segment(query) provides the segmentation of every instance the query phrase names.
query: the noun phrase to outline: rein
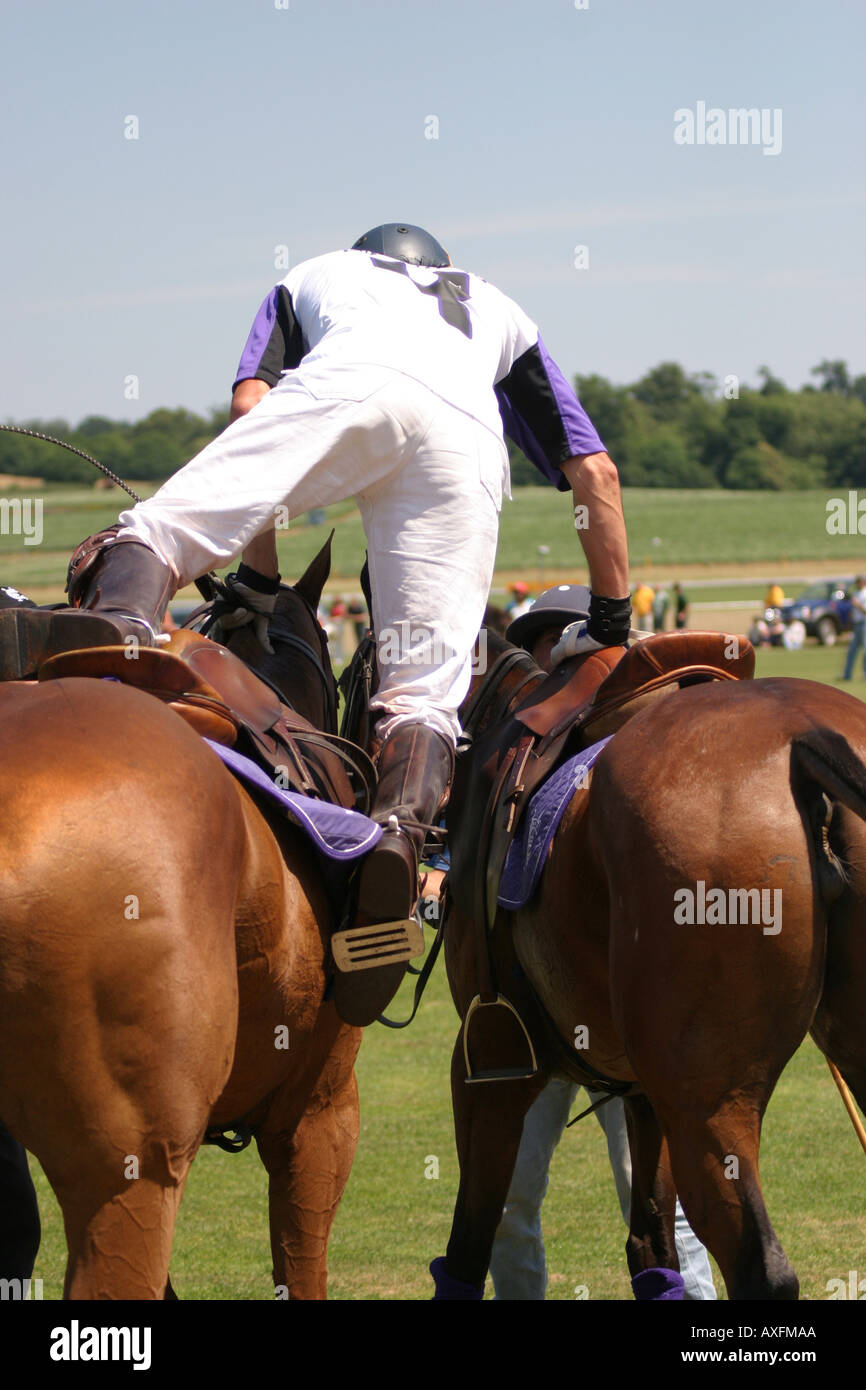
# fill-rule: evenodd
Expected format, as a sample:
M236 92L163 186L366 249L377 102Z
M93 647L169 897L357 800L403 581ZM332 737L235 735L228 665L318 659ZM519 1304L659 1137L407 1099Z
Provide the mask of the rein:
M337 691L333 676L326 671L320 654L316 653L312 645L293 633L276 629L273 634L277 641L294 649L304 655L313 666L323 685L326 702L329 731L336 728L336 713ZM282 699L294 709L284 695Z

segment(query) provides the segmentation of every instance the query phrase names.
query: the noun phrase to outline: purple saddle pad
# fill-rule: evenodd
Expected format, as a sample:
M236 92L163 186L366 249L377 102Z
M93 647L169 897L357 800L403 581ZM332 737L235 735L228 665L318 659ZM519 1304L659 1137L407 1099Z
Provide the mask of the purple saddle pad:
M360 813L285 790L275 785L264 771L250 759L229 748L208 739L203 739L232 772L277 804L293 822L306 832L317 849L332 859L344 861L358 858L373 848L383 834L382 827Z
M500 906L512 910L523 907L535 892L551 842L562 817L577 787L584 783L589 771L613 735L609 735L576 755L560 767L532 796L508 852L501 879L498 900Z

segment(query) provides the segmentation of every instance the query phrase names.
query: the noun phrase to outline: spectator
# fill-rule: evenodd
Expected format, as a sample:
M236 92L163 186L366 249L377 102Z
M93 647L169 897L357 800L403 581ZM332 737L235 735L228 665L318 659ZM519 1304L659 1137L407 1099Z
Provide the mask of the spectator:
M527 612L532 605L532 601L529 595L529 587L524 581L517 581L509 587L509 596L505 605L505 610L511 620Z
M856 662L858 652L863 651L863 673L866 677L866 578L860 574L854 581L854 591L851 598L852 612L852 632L847 654L843 680L848 681L852 680L854 666Z
M644 631L651 631L653 623L653 609L654 593L653 589L642 581L638 581L636 588L632 596L632 605L636 620L637 628Z
M351 622L354 629L355 645L359 644L365 636L369 626L366 606L363 600L356 595L350 598L347 607L347 617Z
M689 601L680 584L676 582L673 587L675 611L675 626L676 630L682 630L686 628L688 624L689 612Z
M670 596L666 588L662 584L656 590L652 606L653 626L656 633L664 632L665 628L667 612L670 605Z

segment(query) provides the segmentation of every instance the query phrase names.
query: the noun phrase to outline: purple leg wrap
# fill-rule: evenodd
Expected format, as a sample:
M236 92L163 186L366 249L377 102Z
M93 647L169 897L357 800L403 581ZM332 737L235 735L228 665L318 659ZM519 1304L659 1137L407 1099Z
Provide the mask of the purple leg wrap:
M445 1300L483 1301L484 1285L480 1287L459 1281L450 1275L447 1270L445 1257L438 1257L428 1266L435 1283L436 1290L432 1301Z
M632 1285L635 1299L641 1301L683 1300L684 1282L679 1272L661 1267L644 1270L632 1278Z

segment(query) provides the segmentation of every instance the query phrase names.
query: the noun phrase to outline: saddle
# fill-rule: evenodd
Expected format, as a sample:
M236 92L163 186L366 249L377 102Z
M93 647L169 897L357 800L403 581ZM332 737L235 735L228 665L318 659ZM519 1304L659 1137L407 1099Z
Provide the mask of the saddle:
M365 809L371 796L374 775L363 752L335 735L320 732L282 701L274 690L227 648L195 632L184 629L173 632L166 648L139 648L133 660L125 646L96 647L62 653L45 661L37 673L40 681L70 677L108 678L142 689L167 704L200 735L250 756L286 789L351 809Z

